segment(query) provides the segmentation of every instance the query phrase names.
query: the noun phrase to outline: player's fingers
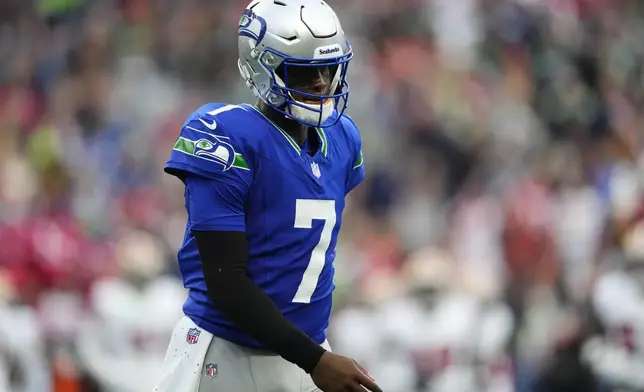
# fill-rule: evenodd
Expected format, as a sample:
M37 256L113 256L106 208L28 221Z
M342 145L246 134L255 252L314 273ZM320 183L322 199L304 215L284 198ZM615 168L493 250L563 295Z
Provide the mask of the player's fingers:
M365 390L363 386L356 382L357 383L353 384L346 389L345 388L345 392L365 392Z
M375 381L374 379L366 369L357 362L354 360L355 365L367 376L373 380Z
M370 391L373 392L383 392L381 388L376 384L375 380L366 374L360 372L357 379L359 383Z

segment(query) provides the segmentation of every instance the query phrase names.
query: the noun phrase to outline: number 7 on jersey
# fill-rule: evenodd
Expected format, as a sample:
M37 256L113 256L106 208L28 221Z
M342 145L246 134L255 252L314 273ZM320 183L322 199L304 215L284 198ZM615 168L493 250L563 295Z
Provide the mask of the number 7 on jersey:
M325 265L326 257L326 253L331 243L332 234L335 226L336 221L335 200L325 200L297 199L296 202L294 228L311 229L313 220L324 220L324 225L321 234L320 239L312 251L309 262L292 302L299 303L310 303L313 294L317 286L319 277Z

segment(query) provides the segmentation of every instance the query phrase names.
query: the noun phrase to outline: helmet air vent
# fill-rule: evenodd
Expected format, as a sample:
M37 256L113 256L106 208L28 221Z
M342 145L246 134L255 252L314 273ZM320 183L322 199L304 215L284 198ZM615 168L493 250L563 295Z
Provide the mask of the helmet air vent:
M305 7L303 4L300 8L300 16L302 21L310 31L313 37L321 39L330 38L336 35L338 30L334 13L330 8L326 7L323 8L319 7Z

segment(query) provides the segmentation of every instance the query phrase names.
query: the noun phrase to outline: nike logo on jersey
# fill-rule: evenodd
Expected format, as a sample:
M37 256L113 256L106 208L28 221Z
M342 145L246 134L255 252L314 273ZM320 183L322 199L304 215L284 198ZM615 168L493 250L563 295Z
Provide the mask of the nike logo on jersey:
M217 128L217 124L216 121L213 120L212 123L207 123L209 122L202 120L204 119L199 118L199 119L205 126L211 130L215 130Z

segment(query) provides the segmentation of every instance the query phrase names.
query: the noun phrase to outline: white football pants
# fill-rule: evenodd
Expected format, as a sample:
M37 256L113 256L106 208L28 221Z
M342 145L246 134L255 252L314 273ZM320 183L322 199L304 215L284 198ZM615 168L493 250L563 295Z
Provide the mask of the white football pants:
M312 392L319 391L308 374L298 367L273 353L244 347L214 336L208 332L196 326L192 320L184 316L175 327L164 361L160 378L152 392ZM322 346L330 350L326 341Z

